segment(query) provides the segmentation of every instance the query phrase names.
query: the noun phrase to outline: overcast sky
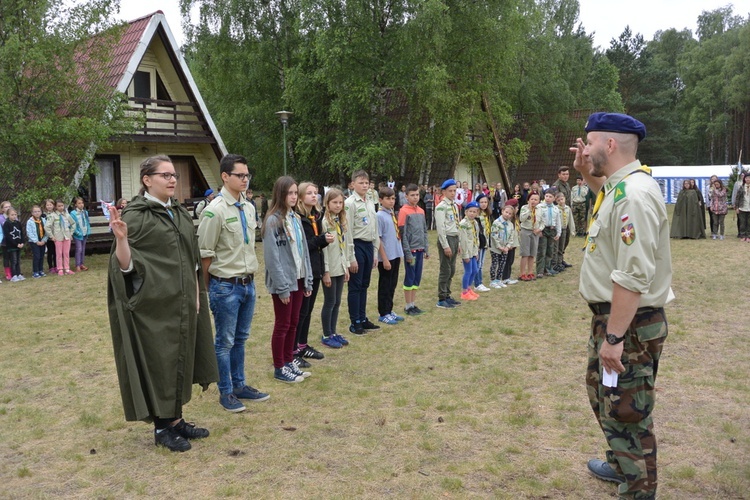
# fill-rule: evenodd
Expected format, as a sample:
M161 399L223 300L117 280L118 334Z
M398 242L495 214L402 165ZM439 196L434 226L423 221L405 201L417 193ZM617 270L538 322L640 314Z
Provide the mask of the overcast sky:
M732 4L736 15L747 17L750 12L750 0L737 0L730 2L723 0L580 0L580 19L587 33L595 33L595 45L604 49L608 48L610 40L619 36L628 24L634 33L641 33L647 41L651 39L657 30L690 28L695 34L698 16L704 11L709 11ZM183 43L180 14L177 0L121 0L119 20L131 20L161 9L165 13L169 25L179 44Z

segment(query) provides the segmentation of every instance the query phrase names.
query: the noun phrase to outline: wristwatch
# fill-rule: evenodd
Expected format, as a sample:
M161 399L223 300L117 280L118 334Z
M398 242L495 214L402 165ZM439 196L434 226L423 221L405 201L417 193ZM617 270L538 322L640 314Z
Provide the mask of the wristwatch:
M624 341L624 335L620 337L617 336L613 334L607 332L605 335L606 341L611 345L616 345Z

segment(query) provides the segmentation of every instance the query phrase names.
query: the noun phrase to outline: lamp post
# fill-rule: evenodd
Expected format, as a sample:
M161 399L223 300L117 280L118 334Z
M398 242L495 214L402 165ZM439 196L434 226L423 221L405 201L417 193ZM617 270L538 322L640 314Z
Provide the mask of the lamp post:
M287 174L287 146L286 133L288 121L293 114L292 112L282 110L275 113L278 118L282 124L283 128L284 155L284 170L283 170L285 177Z

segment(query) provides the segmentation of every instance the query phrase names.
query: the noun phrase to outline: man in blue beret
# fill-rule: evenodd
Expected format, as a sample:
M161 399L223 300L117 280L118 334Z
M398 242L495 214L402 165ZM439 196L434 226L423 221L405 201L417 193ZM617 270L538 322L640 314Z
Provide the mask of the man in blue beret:
M588 345L587 390L591 406L609 445L605 461L594 459L588 462L588 469L600 479L617 483L620 498L655 498L657 486L657 448L651 414L655 401L654 385L663 344L668 332L664 306L674 298L670 285L672 276L668 221L663 196L658 185L636 158L638 143L646 137L646 127L632 116L616 113L593 113L586 124L586 143L580 137L570 149L575 154L574 167L587 182L591 190L598 193L587 235L579 289L594 315Z

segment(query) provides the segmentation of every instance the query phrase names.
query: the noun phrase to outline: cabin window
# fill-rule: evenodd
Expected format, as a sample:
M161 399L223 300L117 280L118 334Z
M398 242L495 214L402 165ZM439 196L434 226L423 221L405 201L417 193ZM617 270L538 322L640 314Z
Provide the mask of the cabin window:
M83 182L82 187L85 187L88 192L88 198L87 202L96 202L100 200L111 202L115 202L121 196L120 181L120 157L116 155L105 155L103 156L97 156L94 161L96 165L96 172L90 175L88 183Z
M165 84L158 71L154 69L149 68L144 71L139 70L135 72L132 85L132 96L136 98L151 99L156 99L168 101L173 100Z
M152 95L151 92L151 73L144 71L136 71L133 81L133 96L137 98L141 98L150 99Z
M156 98L160 100L173 101L158 71L156 73Z

